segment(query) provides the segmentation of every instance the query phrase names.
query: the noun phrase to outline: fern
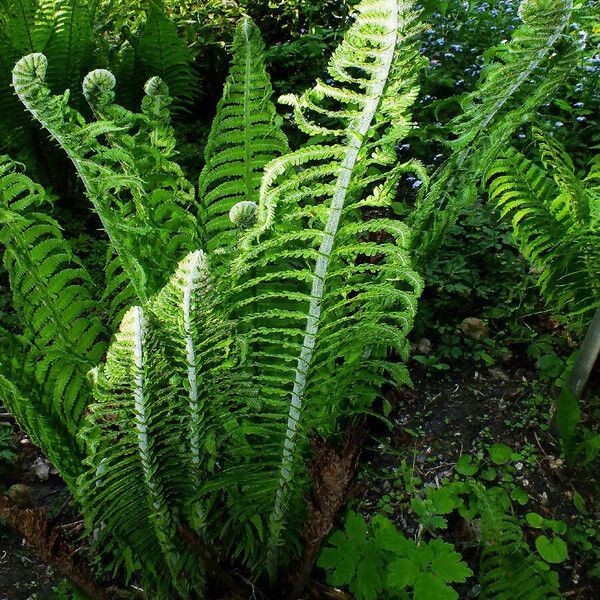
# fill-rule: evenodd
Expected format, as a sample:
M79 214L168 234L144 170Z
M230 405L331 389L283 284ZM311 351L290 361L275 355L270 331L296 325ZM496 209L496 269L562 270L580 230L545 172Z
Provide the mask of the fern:
M434 174L431 189L421 192L411 221L414 225L413 248L418 264L424 264L440 245L448 228L456 219L462 208L474 200L477 184L498 154L505 148L513 132L523 123L530 119L532 114L562 83L574 64L576 53L575 42L563 36L572 12L573 0L523 0L519 10L523 25L514 32L512 40L498 56L497 60L484 69L480 83L467 98L463 112L449 125L456 138L451 144L452 153Z
M300 97L290 96L281 99L292 107L299 129L321 141L273 160L265 167L255 225L240 236L240 256L233 262L223 290L223 299L248 347L246 364L257 390L242 425L246 444L233 449L222 478L240 485L231 490L232 521L227 529L245 532L245 540L231 540L255 569L275 572L281 544L294 548L293 532L285 525L301 512L304 471L301 458L305 454L308 430L328 435L339 429L345 417L370 410L384 381L408 382L407 369L388 358L392 348L405 357L408 350L405 335L409 331L421 285L406 250L411 234L405 226L384 216L401 172L411 165L396 166L394 147L411 129L409 109L417 94L416 76L421 63L413 38L417 29L411 1L368 0L361 5L356 21L330 61L329 72L335 84L320 83ZM251 537L268 538L261 549L254 549ZM258 451L264 457L259 465L252 458Z
M180 106L190 102L198 90L192 64L192 56L186 44L178 34L176 26L169 17L162 0L149 0L146 12L146 19L137 35L129 38L129 57L127 61L123 61L123 67L129 66L131 70L129 74L138 85L143 81L139 77L146 78L152 75L158 76L165 81ZM122 70L121 77L126 74Z
M58 0L51 3L50 10L51 17L47 20L50 26L50 34L46 43L43 47L43 51L49 58L48 81L53 89L73 88L75 94L80 94L79 84L85 74L92 68L93 54L96 45L94 35L94 19L99 0L86 1L82 0Z
M24 132L29 130L29 119L22 109L22 105L10 90L11 74L15 62L24 54L33 52L38 49L34 23L37 6L36 0L3 0L0 4L0 114L2 118L0 122L0 130L2 134L2 152L15 145L17 141L27 148L34 144L31 138L24 140Z
M501 216L511 222L515 239L523 255L541 271L538 283L544 298L559 314L563 314L573 323L587 324L600 304L600 222L595 207L594 192L587 183L593 181L593 166L585 181L579 178L569 156L557 142L545 136L538 130L534 130L534 138L538 140L544 167L540 167L515 150L509 150L497 160L488 174L490 197L498 206Z
M106 71L92 73L86 80L87 95L100 119L88 124L67 103L68 95L53 96L44 83L48 60L41 54L34 54L20 59L12 73L15 90L26 107L67 153L84 185L87 195L99 217L138 300L144 301L164 284L165 275L183 255L182 244L188 251L195 246L196 230L194 218L185 211L192 198L192 193L179 168L167 159L164 147L157 147L157 137L144 123L150 123L152 119L164 119L166 115L137 115L112 104L114 78ZM146 87L148 96L159 92L168 106L166 90L157 85ZM159 255L155 252L156 238L165 245L164 252ZM156 170L155 176L142 179L151 170ZM141 123L138 133L129 131ZM94 86L104 87L101 94ZM100 140L106 137L107 145Z
M38 208L45 193L6 161L0 162L1 232L16 308L25 326L18 344L0 342L0 393L22 423L64 474L102 551L139 574L145 595L161 599L205 597L205 575L219 559L246 570L253 585L266 573L273 581L286 561L297 555L310 486L307 468L312 433L338 443L345 429L376 409L386 386L409 385L407 339L423 284L414 267L412 229L391 216L401 175L412 170L425 178L424 167L416 161L398 165L396 148L410 133L421 65L417 36L420 30L413 0L364 0L352 25L328 65L329 77L302 95L282 97L308 142L289 152L272 104L258 33L248 19L242 21L235 36L233 65L206 151L207 165L200 178L201 224L197 226L194 192L177 164L168 88L158 76L147 81L140 111L132 111L115 102L116 81L111 72L98 68L86 76L82 90L95 118L91 123L69 105L69 94L54 95L46 85L47 58L36 52L15 65L13 83L20 100L71 159L107 235L107 285L99 301L90 277L63 239L58 225ZM518 68L511 84L501 81L508 72L499 64L488 72L481 97L473 96L465 117L474 131L457 121L459 169L467 168L473 148L483 151L486 166L509 129L499 116L515 92L536 69L561 34L569 14L568 0L562 0L554 13L543 0L525 0L523 13L526 23L510 50L505 69ZM498 517L492 508L482 517L484 586L489 598L515 585L553 597L553 582L530 562L510 517ZM163 70L170 71L175 95L190 75L167 66L180 63L181 50L164 41L165 17L153 0L146 32L131 42L134 52L157 50ZM579 192L589 187L572 173L570 163L549 146L544 151L570 218L581 223L597 212L590 203L585 208ZM214 556L194 557L186 542L194 535L215 549ZM525 112L531 112L555 82L555 76L531 95ZM121 323L104 359L107 334L99 319ZM216 276L211 277L200 233L204 233ZM518 555L520 562L507 579L498 575ZM564 54L551 64L562 70ZM588 176L595 191L597 170Z
M190 585L199 592L202 588L202 578L189 553L175 534L181 514L199 528L204 514L197 491L204 475L214 467L217 427L227 429L226 419L217 422L210 415L224 413L227 407L210 407L216 388L234 397L236 384L225 374L235 362L228 361L229 343L226 327L215 314L210 289L206 259L202 252L194 252L184 259L168 284L144 309L136 306L127 312L106 359L106 364L95 373L95 401L90 407L85 436L95 441L86 461L89 469L79 481L81 500L90 523L105 522L104 535L110 533L126 548L135 548L136 556L144 560L147 585L169 599L176 593L186 599ZM170 583L161 579L161 563L165 561L172 575ZM183 583L184 571L188 582Z
M86 377L87 373L104 355L106 332L93 310L96 306L94 287L86 270L73 254L55 221L41 212L46 199L42 189L16 170L14 163L1 156L0 161L0 241L5 248L4 265L8 273L13 294L13 304L24 326L23 334L11 344L13 348L1 357L3 401L12 409L35 440L56 463L67 479L74 476L75 451L72 447L62 458L59 449L74 442L84 409L89 400L90 391ZM27 403L18 396L32 398Z
M476 487L478 502L481 511L480 528L482 543L479 582L481 586L481 598L485 600L557 600L561 598L558 585L558 574L550 570L544 570L523 539L523 534L518 520L510 511L510 500L504 491L499 488L488 490Z
M257 203L262 170L268 161L287 151L287 143L280 127L280 120L271 101L272 90L269 77L264 66L264 45L255 24L246 16L237 26L232 47L233 61L204 152L205 166L199 178L199 195L203 208L204 234L207 250L212 251L218 248L222 252L232 251L236 238L236 231L232 230L229 213L233 206L240 201Z

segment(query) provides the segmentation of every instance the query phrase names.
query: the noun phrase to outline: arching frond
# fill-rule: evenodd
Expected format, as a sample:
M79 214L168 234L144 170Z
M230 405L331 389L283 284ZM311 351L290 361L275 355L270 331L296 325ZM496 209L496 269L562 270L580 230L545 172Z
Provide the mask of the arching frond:
M72 433L68 430L60 416L53 408L52 389L48 390L39 384L35 377L35 366L31 360L32 354L23 341L8 331L0 328L0 403L10 411L23 431L27 432L31 440L49 459L59 472L70 488L74 490L77 477L81 474L83 454Z
M413 270L407 250L411 235L406 226L385 216L404 165L397 168L394 147L411 129L409 108L416 98L418 69L422 63L414 44L415 18L411 1L372 0L361 3L356 20L329 63L330 83L321 82L303 95L282 98L294 111L296 123L304 131L323 140L275 159L266 166L261 185L256 224L240 237L240 256L233 262L223 290L223 299L247 344L246 366L257 389L241 426L247 446L234 446L222 477L238 482L239 487L231 490L233 545L240 544L254 569L274 572L284 539L288 550L294 548L294 534L287 527L291 520L302 516L303 464L309 430L333 434L349 416L370 410L383 382L407 383L406 370L390 359L391 350L406 356L406 334L411 326L421 282ZM263 541L259 550L247 538L253 535ZM263 458L260 465L250 458L259 450Z
M272 159L287 151L287 141L281 130L281 121L271 100L272 88L264 63L264 45L256 26L247 16L237 25L232 50L232 64L204 152L205 166L199 178L199 195L202 206L202 223L207 249L213 251L218 248L223 253L232 252L237 235L229 219L229 211L238 202L258 202L258 194L263 167Z
M510 219L514 232L514 237L523 255L542 271L538 281L543 296L554 309L575 323L586 324L600 303L600 228L597 220L593 218L594 194L588 192L586 184L576 173L570 158L560 145L537 131L533 134L538 139L545 168L540 167L515 150L506 151L496 162L488 174L490 198L499 206L501 217Z
M38 53L20 59L13 71L13 85L24 105L61 146L72 161L133 289L138 299L144 301L163 286L167 275L187 251L196 246L196 230L194 217L186 210L193 199L193 191L182 175L181 169L169 158L172 148L168 151L157 134L158 120L163 122L163 136L168 129L164 109L152 115L152 102L145 104L145 114L132 113L112 103L114 79L107 71L93 72L86 79L86 95L100 119L86 124L81 115L67 105L68 95L52 95L44 83L47 66L46 58ZM159 95L168 107L168 95L164 86L153 85L146 88L147 96ZM160 254L155 251L157 242L162 245Z
M161 358L154 350L155 340L151 339L149 325L141 307L132 307L125 316L118 333L108 352L105 366L94 372L95 401L90 407L86 435L90 439L91 452L86 461L90 469L81 477L79 495L90 523L104 522L106 533L111 533L123 549L129 547L144 564L144 575L152 589L157 589L160 598L173 598L175 593L187 598L188 588L182 577L186 553L176 538L176 527L171 509L167 478L185 480L183 465L171 461L170 454L177 439L177 420L169 411L171 395L161 370ZM163 560L172 577L170 581L164 577Z
M515 130L530 118L532 114L564 81L575 61L577 45L570 39L562 37L571 15L573 4L572 0L523 0L518 11L524 24L513 33L511 41L490 65L483 70L479 86L467 97L463 112L450 125L457 137L451 144L453 152L432 177L433 182L429 190L422 191L411 219L414 224L413 248L419 264L424 264L441 243L449 226L455 221L463 207L473 201L477 184L495 158L506 146Z

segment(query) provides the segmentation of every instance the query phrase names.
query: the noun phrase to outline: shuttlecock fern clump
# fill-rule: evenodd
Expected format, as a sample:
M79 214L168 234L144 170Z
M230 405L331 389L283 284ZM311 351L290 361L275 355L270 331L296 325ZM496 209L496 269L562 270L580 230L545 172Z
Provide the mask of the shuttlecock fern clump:
M5 158L0 159L0 239L21 326L0 338L0 398L57 466L78 502L100 551L140 581L146 596L161 599L213 597L214 582L265 587L268 575L276 598L283 594L282 568L302 554L301 539L309 517L311 435L331 449L367 415L386 405L385 388L411 384L407 370L408 341L422 284L415 267L412 228L391 216L402 174L414 170L426 181L424 167L418 162L399 163L396 149L413 129L411 114L423 62L418 49L419 23L413 0L363 0L347 33L329 61L328 78L301 95L280 98L307 142L290 152L273 104L260 35L250 19L240 21L235 37L231 70L207 145L198 197L176 162L175 137L170 121L168 88L155 76L146 83L139 113L115 103L116 78L106 69L94 70L84 78L83 93L95 118L90 122L69 106L69 94L54 95L46 84L47 58L38 52L20 59L13 70L13 86L22 103L73 163L105 233L106 282L97 282L73 253L57 222L42 213L50 210L48 195ZM570 11L566 0L555 10L540 0L525 0L527 29L519 34L516 79L505 88L503 78L513 75L511 63L486 77L480 97L471 97L470 113L475 135L464 131L458 141L466 161L470 140L476 140L552 47ZM321 539L332 526L335 510L331 510L308 554L308 571ZM338 490L337 510L347 498L348 487ZM540 14L544 6L550 23L544 28ZM300 576L291 597L297 597L304 579ZM351 485L352 465L341 485ZM528 30L536 41L527 46Z

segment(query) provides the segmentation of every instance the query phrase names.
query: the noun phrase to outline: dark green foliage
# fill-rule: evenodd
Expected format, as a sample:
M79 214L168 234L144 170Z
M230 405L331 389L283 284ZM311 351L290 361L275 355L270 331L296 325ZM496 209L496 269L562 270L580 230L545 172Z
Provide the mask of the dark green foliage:
M8 467L11 467L18 459L17 447L15 437L12 428L7 424L0 424L0 473L4 473Z
M70 447L76 444L76 436L84 409L89 399L90 391L86 376L89 369L104 355L106 335L95 311L97 307L94 286L87 272L63 238L58 224L43 212L47 201L43 189L18 171L13 163L2 156L0 163L1 223L0 240L5 247L4 264L10 279L14 306L23 329L18 338L6 332L3 336L3 347L0 354L3 400L34 439L64 473L67 480L72 477L76 451Z
M13 2L7 0L0 5L0 151L9 153L35 169L42 181L60 192L67 204L80 201L74 175L65 175L69 168L65 160L39 132L39 128L23 110L10 85L12 68L15 62L24 55L36 52L42 53L49 59L46 80L49 89L55 92L70 89L70 104L80 112L86 113L85 101L81 92L81 82L86 74L95 67L115 67L130 84L121 96L129 108L137 106L141 100L143 83L153 75L163 76L179 103L189 102L195 90L195 78L191 65L191 55L184 41L177 36L177 30L158 0L151 2L143 23L144 30L136 37L134 47L122 48L123 40L116 38L100 7L100 0L20 0ZM57 176L56 171L63 171L63 177Z
M322 552L317 565L327 570L327 581L335 586L347 585L357 600L373 600L392 594L403 598L411 588L411 597L415 600L425 600L432 598L439 600L458 600L458 595L452 586L453 582L462 583L473 574L452 545L438 539L416 543L399 532L391 521L381 515L374 516L368 525L361 514L349 512L346 518L345 531L335 531L328 540L329 545Z
M172 95L181 106L189 103L197 92L197 84L192 64L192 55L185 42L178 34L177 27L168 15L162 0L150 0L144 8L146 16L138 31L128 37L127 44L122 47L115 70L119 80L128 80L131 85L121 92L128 106L135 105L140 99L135 93L150 76L158 76L167 84ZM130 94L129 99L124 94Z
M478 492L478 502L481 512L480 526L481 530L482 546L480 569L481 598L488 600L557 600L561 597L558 586L558 576L532 554L523 539L523 532L517 519L510 511L510 499L501 489Z

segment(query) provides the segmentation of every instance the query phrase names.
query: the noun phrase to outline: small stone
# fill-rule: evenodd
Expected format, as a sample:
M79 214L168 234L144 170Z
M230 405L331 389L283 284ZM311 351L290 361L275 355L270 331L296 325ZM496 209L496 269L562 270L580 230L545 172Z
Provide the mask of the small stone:
M31 499L29 493L28 487L23 484L14 484L9 488L8 492L8 496L13 503L17 506L21 508L26 508L31 506Z
M432 344L430 340L426 338L422 338L417 341L415 348L418 352L423 355L429 355L432 350Z
M42 481L48 480L50 472L50 464L44 458L38 457L34 462L31 467L31 471Z
M487 338L489 334L489 329L481 319L474 317L467 317L462 321L461 325L461 329L464 334L468 337L475 339L480 339Z

